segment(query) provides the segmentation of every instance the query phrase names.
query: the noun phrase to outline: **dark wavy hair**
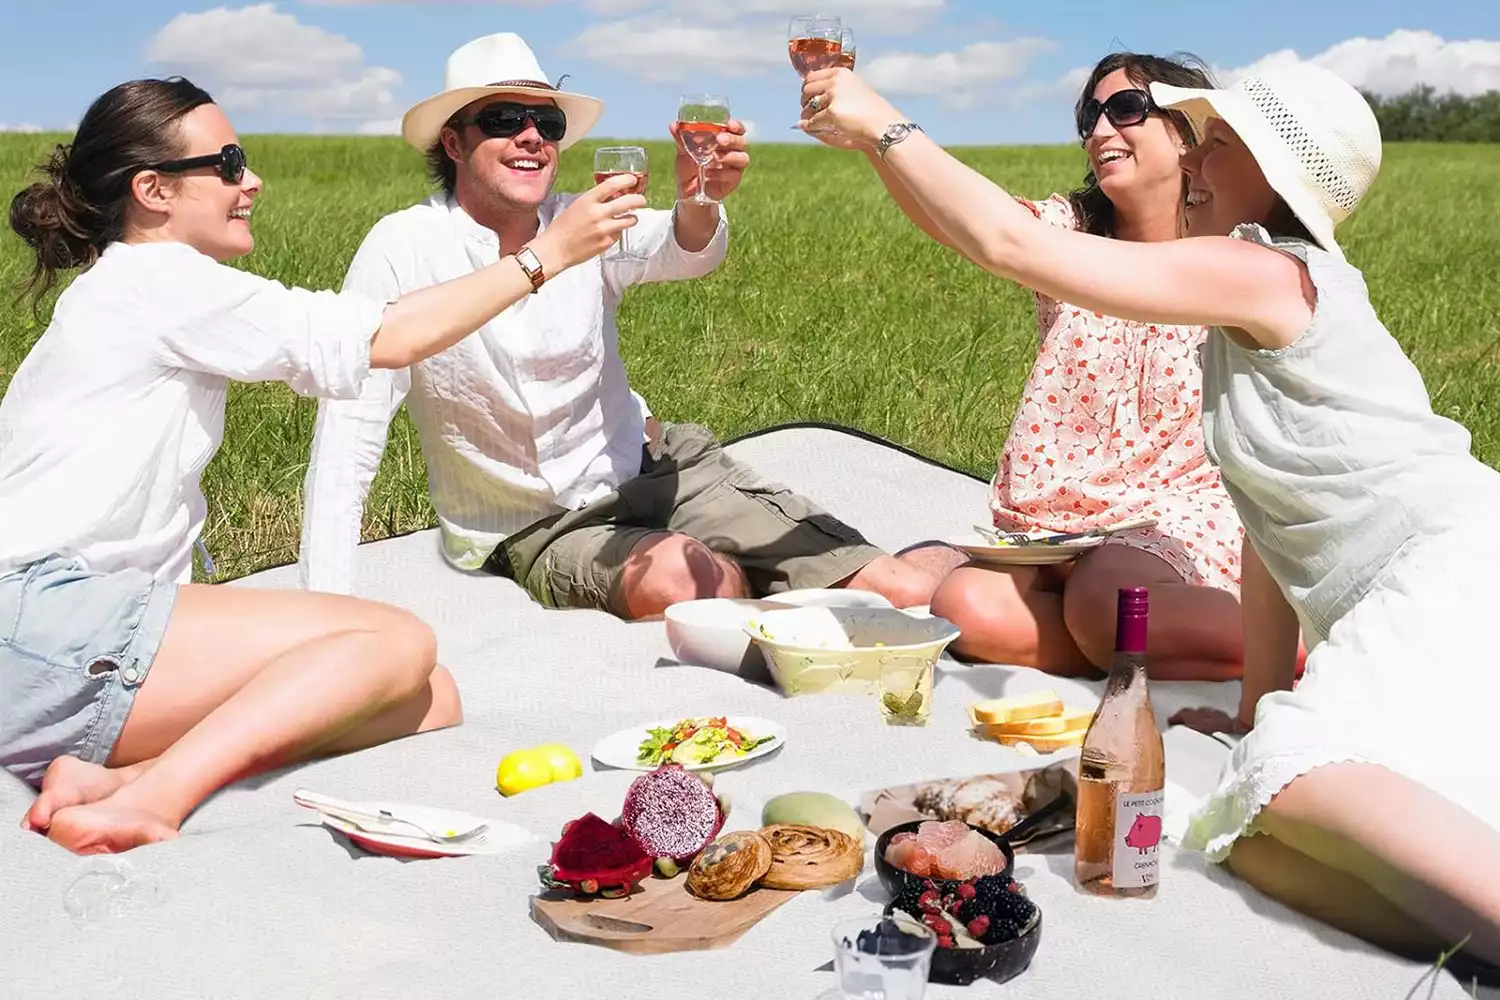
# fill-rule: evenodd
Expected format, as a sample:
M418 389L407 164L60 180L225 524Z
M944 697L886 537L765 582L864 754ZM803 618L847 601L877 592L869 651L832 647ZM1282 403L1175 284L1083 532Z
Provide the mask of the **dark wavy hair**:
M71 144L58 145L47 160L36 166L44 177L16 194L10 204L9 225L34 252L33 269L23 289L36 311L62 271L91 266L110 243L123 238L133 176L149 164L175 159L182 154L179 121L197 107L214 102L208 93L181 77L166 79L143 79L120 84L96 99L84 115Z
M1216 85L1200 59L1184 54L1165 57L1129 52L1111 53L1098 62L1088 78L1075 106L1075 120L1081 118L1084 106L1092 97L1101 79L1122 69L1133 84L1147 91L1153 81L1188 88L1210 88ZM1096 235L1114 237L1116 230L1116 208L1100 187L1097 177L1090 168L1084 179L1084 185L1069 195L1080 230ZM1163 113L1189 147L1195 145L1194 133L1186 116L1176 111L1168 110ZM1186 192L1186 180L1184 176L1184 199Z

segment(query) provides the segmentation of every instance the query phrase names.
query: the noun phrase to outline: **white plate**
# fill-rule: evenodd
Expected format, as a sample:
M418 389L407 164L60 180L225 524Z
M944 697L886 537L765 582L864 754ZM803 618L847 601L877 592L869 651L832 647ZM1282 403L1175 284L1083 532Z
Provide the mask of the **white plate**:
M487 855L503 853L524 845L535 839L531 834L512 824L487 820L490 826L483 843L442 843L418 836L408 836L372 832L346 820L319 812L318 817L324 825L343 834L357 845L372 853L408 858L430 858Z
M1107 540L1103 537L1093 537L1046 545L1026 545L1004 546L968 541L952 541L948 543L968 554L977 563L993 565L1047 565L1065 563L1076 559L1086 552L1101 545Z
M654 770L657 765L641 763L637 761L640 744L649 737L649 729L672 727L686 715L675 718L659 720L620 731L607 737L594 747L591 753L593 759L607 766L620 769L646 771ZM751 737L772 736L771 740L756 747L745 755L733 757L723 756L711 762L682 765L692 771L723 769L740 765L773 752L786 742L787 733L784 727L770 720L752 717L726 716L727 724Z

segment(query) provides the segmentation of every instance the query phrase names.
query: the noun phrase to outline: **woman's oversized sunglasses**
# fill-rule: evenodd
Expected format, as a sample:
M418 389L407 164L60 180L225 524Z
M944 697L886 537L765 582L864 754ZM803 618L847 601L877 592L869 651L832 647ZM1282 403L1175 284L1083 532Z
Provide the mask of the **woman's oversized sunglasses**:
M567 132L567 120L565 112L560 108L550 105L533 105L510 102L496 102L486 106L471 118L457 120L456 125L476 125L485 136L493 138L512 138L525 130L528 121L534 124L542 138L551 142L559 142Z
M1077 123L1080 137L1085 140L1092 136L1101 113L1117 128L1139 125L1153 113L1161 110L1147 91L1139 89L1125 89L1115 93L1102 103L1095 97L1085 103L1080 111Z
M218 153L163 162L149 165L144 168L169 173L181 172L202 167L216 167L221 179L230 184L239 184L248 166L244 150L237 144L224 145Z

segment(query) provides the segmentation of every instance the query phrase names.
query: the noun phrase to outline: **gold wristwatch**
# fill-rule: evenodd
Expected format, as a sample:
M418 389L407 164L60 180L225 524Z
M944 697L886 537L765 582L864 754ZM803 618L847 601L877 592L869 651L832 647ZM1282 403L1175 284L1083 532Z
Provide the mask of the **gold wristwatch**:
M532 294L536 293L547 279L540 260L529 246L524 246L513 254L512 254L532 284Z

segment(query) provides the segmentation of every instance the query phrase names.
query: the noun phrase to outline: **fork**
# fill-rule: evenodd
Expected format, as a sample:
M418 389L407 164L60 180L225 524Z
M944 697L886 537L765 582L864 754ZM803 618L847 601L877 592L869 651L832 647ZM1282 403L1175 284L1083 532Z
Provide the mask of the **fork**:
M1005 542L1021 545L1029 544L1034 541L1026 532L1002 532L995 528L974 524L973 529L994 544Z
M477 845L487 842L488 823L481 821L463 830L451 830L441 833L411 819L396 816L388 810L371 811L354 804L299 788L292 797L298 805L345 820L371 832L382 832L367 825L373 822L382 826L401 825L420 831L425 838L438 843Z

